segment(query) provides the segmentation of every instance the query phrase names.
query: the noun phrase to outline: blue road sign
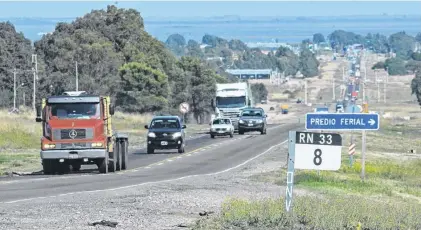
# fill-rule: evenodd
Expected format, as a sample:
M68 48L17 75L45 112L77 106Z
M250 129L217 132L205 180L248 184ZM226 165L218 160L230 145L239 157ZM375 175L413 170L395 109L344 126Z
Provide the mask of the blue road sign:
M379 123L380 119L378 114L354 113L306 113L306 129L309 130L379 130Z

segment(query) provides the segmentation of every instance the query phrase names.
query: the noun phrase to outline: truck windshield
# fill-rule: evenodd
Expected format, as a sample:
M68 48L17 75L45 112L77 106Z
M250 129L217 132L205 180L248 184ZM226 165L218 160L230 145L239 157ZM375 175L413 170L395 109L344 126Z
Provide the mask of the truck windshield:
M246 105L246 101L245 96L240 96L242 97L217 97L216 99L216 103L217 107L222 108L236 108L243 107Z
M59 103L61 104L49 104L50 112L50 118L53 119L96 119L100 118L100 104L98 103L73 103L65 104Z
M151 122L150 128L154 129L165 128L171 128L176 129L180 128L180 125L177 119L156 119Z

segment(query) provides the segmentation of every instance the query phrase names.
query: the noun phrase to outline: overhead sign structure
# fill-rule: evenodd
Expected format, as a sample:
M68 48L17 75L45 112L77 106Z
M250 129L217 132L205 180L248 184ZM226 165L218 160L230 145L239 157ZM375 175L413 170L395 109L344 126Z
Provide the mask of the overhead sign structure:
M184 114L189 112L189 104L185 102L181 103L179 107L179 111Z
M379 123L380 119L378 114L352 113L306 113L306 129L309 130L378 130L380 125Z
M324 170L338 170L341 165L342 138L340 134L330 133L319 133L295 131L290 131L289 136L287 176L287 181L285 205L286 211L290 211L292 203L293 195L294 171L297 169Z
M341 165L342 138L340 134L330 133L322 133L300 132L296 132L295 149L295 157L294 168L297 169L328 170L338 170Z

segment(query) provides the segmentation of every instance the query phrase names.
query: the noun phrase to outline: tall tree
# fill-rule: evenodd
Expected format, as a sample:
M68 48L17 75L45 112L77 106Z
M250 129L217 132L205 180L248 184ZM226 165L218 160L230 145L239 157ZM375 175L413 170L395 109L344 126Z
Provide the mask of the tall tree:
M313 35L313 43L318 44L325 42L325 38L323 34L319 33L317 33Z

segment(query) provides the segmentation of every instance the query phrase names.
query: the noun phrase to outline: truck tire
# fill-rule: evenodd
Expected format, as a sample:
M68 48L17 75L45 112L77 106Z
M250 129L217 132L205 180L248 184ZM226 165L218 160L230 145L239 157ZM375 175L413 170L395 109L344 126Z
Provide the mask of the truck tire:
M81 164L77 163L73 163L75 164L72 164L72 171L80 171L81 168Z
M56 162L54 163L57 173L58 171L58 175L59 174L69 173L70 171L70 165L67 163L63 163Z
M122 161L121 168L122 170L126 170L128 167L128 140L125 140L122 145L122 152L121 150L122 157Z
M109 159L108 170L110 172L114 172L116 171L117 163L117 156L115 155L118 155L114 152L111 153L112 157L113 158Z
M115 171L119 171L121 170L122 156L122 142L121 140L117 140L116 143L116 148L114 152L115 154L115 156L113 160L115 159L116 162L115 167L116 165L115 170Z
M55 173L55 164L54 160L42 160L43 169L43 173L46 175L50 175Z
M98 160L97 165L100 173L103 174L107 174L108 172L108 157Z

